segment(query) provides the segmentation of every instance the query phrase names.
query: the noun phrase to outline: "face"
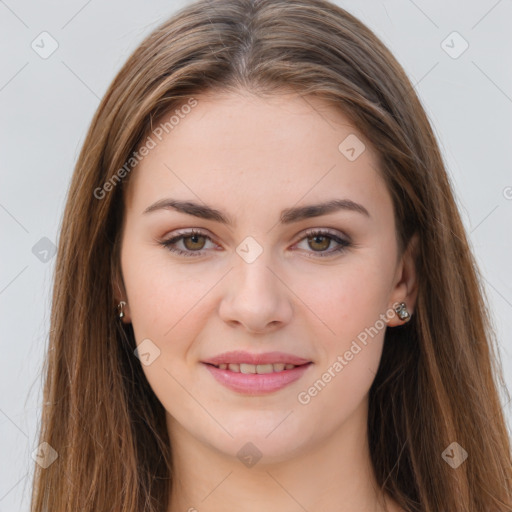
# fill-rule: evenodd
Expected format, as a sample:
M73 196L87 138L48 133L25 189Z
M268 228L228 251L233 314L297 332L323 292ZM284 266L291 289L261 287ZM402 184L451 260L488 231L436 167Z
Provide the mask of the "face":
M284 460L292 454L315 447L355 422L366 422L367 395L379 365L386 328L402 323L390 308L404 299L412 313L411 273L407 258L399 257L391 198L379 173L377 155L345 116L317 98L304 99L288 94L262 99L242 92L238 94L196 96L197 104L161 137L152 136L157 145L148 152L130 176L122 235L121 264L124 288L119 299L127 302L125 322L132 322L144 372L154 392L166 410L171 440L192 439L232 457L251 441L269 461Z

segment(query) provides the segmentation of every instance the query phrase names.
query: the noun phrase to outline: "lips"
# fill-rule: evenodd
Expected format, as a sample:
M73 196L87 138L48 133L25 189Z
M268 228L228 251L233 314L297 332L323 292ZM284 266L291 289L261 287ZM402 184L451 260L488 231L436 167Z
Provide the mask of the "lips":
M276 352L261 354L253 354L241 351L234 351L219 355L202 362L217 381L230 389L239 393L257 395L276 391L299 379L313 363L303 358L280 352Z

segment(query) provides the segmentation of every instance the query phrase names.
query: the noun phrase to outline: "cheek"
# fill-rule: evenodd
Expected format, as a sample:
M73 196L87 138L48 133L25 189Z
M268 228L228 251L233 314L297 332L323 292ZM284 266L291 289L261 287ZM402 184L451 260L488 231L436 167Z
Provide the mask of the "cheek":
M319 283L317 280L309 292L309 300L304 300L322 321L309 335L311 339L317 340L319 359L316 369L304 383L298 401L304 408L310 421L318 422L320 429L331 427L348 417L358 406L370 389L378 369L381 357L386 324L381 316L385 312L386 290L386 282L374 267L363 265L359 266L348 266L334 274L337 276ZM329 420L326 420L325 411L329 411ZM311 418L325 418L318 421Z
M380 264L372 257L358 258L354 257L347 260L340 265L316 273L314 277L305 274L296 276L295 280L294 291L310 311L307 315L312 319L316 318L320 323L318 329L322 329L324 339L328 344L340 349L353 339L366 328L372 327L386 309L389 291L389 281L388 270L385 265Z
M199 345L195 341L201 338L201 333L215 313L211 291L220 278L215 272L201 272L195 269L195 264L182 264L182 266L170 263L166 255L153 247L144 251L139 248L126 247L123 271L133 329L137 345L147 338L158 347L159 355L155 363L143 368L150 382L156 391L165 383L164 388L172 395L180 391L179 386L174 389L165 370L172 372L183 382L198 358L197 352Z
M375 252L349 259L323 277L317 274L317 279L303 277L300 282L299 294L320 322L313 317L315 328L309 332L309 338L317 340L319 364L302 389L305 402L310 400L313 405L310 410L318 408L319 415L324 408L332 407L335 402L340 405L333 414L337 417L342 417L357 406L368 391L373 381L380 362L386 325L383 315L386 311L389 289L389 263Z
M183 272L175 265L171 266L163 248L143 244L127 238L122 251L122 265L124 281L126 289L132 322L137 339L144 337L150 337L149 332L157 339L161 339L193 306L194 298L206 285Z

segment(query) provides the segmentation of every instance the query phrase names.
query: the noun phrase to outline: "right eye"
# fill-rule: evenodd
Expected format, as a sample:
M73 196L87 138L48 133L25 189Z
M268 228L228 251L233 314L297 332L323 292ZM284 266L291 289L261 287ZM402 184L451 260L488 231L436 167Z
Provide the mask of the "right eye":
M203 254L202 250L207 240L213 242L210 237L201 231L195 230L188 230L190 231L181 232L176 236L164 241L160 242L162 246L166 247L168 250L181 256L199 256ZM174 246L179 242L183 242L184 250Z

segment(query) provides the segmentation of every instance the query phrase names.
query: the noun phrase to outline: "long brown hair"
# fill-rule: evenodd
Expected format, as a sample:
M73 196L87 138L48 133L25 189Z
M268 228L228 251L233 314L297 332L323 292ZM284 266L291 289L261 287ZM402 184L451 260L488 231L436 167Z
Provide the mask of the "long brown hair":
M347 115L379 154L380 170L392 197L401 252L415 233L420 237L416 262L419 279L418 297L412 320L400 328L386 330L382 361L370 391L368 426L372 463L380 486L407 511L442 512L503 512L512 510L512 477L510 443L499 398L498 385L507 393L496 349L497 344L480 275L471 252L435 136L414 89L399 63L369 29L342 8L323 0L201 0L187 6L155 30L140 44L114 79L95 114L74 171L62 222L55 275L40 440L51 446L59 457L45 469L36 464L31 512L166 511L172 479L171 450L163 408L150 387L133 352L136 346L131 325L120 324L116 316L115 285L119 270L119 236L124 209L123 192L132 172L134 151L143 144L157 120L204 92L244 89L260 95L275 94L285 88L319 97ZM446 462L445 449L452 450L455 442L469 454L456 469Z

